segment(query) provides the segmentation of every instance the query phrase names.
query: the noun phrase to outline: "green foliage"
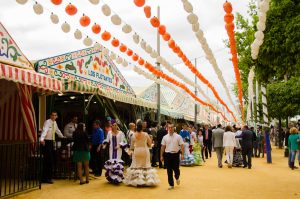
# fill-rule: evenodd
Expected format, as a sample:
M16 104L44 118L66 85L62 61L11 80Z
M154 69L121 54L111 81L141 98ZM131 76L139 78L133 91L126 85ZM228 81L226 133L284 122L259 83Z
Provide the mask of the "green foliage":
M269 116L273 118L283 118L292 117L300 114L300 77L294 77L292 78L286 82L273 83L268 85L267 88L267 94L268 106Z

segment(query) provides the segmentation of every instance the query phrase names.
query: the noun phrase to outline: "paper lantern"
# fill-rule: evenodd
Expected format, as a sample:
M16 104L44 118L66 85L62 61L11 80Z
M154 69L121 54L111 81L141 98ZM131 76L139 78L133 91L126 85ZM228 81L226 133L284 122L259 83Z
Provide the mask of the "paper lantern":
M101 36L104 41L106 41L110 40L111 36L112 35L108 32L106 31L104 32L103 32Z
M152 48L149 44L147 45L146 46L146 50L145 50L149 55L152 51Z
M266 13L259 13L259 20L260 22L265 23L266 21Z
M110 16L111 15L111 11L110 7L106 4L105 3L102 7L102 13L106 16Z
M74 4L69 3L66 7L65 10L67 14L71 15L71 16L76 14L77 13L77 9L76 6L72 5Z
M141 65L144 65L145 62L144 59L140 58L138 62L140 66Z
M187 20L188 20L190 24L194 24L198 23L198 17L193 13L192 13L188 15Z
M262 31L258 31L253 35L259 40L263 40L264 38L264 33Z
M66 22L64 22L61 26L61 28L63 32L68 33L70 30L70 25Z
M111 52L110 55L110 59L115 60L116 58L116 57L115 53Z
M163 36L163 38L165 41L169 41L171 37L169 33L165 33Z
M128 66L128 62L125 60L123 60L122 65L123 67L127 67Z
M260 31L264 31L266 27L265 23L263 23L259 21L257 24L257 29Z
M151 17L151 7L149 6L145 6L144 8L144 12L146 17L149 18Z
M16 0L16 2L23 5L27 3L28 0Z
M159 34L164 35L166 32L166 27L164 25L160 25L158 28L158 30Z
M112 46L117 47L118 47L120 43L118 39L114 38L111 42Z
M156 59L158 63L162 63L163 62L163 58L160 56L159 55Z
M43 13L43 9L42 5L36 2L33 6L33 9L36 14L39 15Z
M52 3L56 5L60 5L62 2L62 0L51 0Z
M140 57L136 54L135 53L132 57L133 61L137 61L139 58Z
M183 3L184 8L186 12L191 13L193 12L193 7L190 2L187 1Z
M100 33L101 29L100 25L95 23L92 27L92 29L93 33L98 34Z
M176 45L174 49L174 51L176 54L180 52L180 47Z
M146 43L143 39L140 43L140 44L143 50L144 49L145 51L146 47Z
M139 43L140 39L139 40L139 35L137 35L136 32L133 36L133 40L137 45Z
M84 45L89 46L91 46L93 42L92 39L87 36L83 41Z
M52 13L51 12L50 18L52 22L52 23L57 24L59 23L59 19L57 15Z
M108 49L104 47L103 52L104 55L107 56L109 55L109 50Z
M232 23L234 19L234 15L230 13L226 13L224 17L224 21L227 23Z
M81 31L77 29L74 33L74 37L78 40L82 39L82 35Z
M99 49L102 47L97 41L94 45L94 48Z
M158 56L158 54L154 49L150 55L152 58L157 58Z
M173 39L169 40L168 44L170 48L174 48L175 47L175 43Z
M196 34L197 38L203 38L204 35L202 30L198 30L198 32Z
M235 26L234 25L233 23L228 23L230 24L226 24L225 27L227 31L233 31Z
M97 5L99 2L99 0L89 0L92 4Z
M122 58L118 56L117 61L116 59L117 64L121 64L123 61L123 59Z
M111 18L112 23L115 25L120 25L122 21L121 21L120 17L116 14L114 14Z
M261 2L259 8L260 11L266 13L269 9L269 2L265 0Z
M227 13L231 13L232 11L232 4L231 3L226 1L223 5L224 11Z
M133 51L130 49L127 50L127 55L130 56L132 56L133 55Z
M137 7L141 7L145 4L145 0L134 0L134 2Z
M89 17L83 14L84 15L80 18L80 22L81 26L85 27L89 25L91 21Z
M150 22L152 26L157 28L158 26L159 28L160 23L159 19L156 17L152 17L150 21Z
M126 24L122 27L122 30L123 32L128 34L129 33L133 30L132 29L130 25Z
M199 25L200 27L199 23L195 23L197 24L193 24L192 27L193 32L198 32L199 30Z
M121 44L119 48L119 49L121 52L125 52L127 50L127 46L123 44Z

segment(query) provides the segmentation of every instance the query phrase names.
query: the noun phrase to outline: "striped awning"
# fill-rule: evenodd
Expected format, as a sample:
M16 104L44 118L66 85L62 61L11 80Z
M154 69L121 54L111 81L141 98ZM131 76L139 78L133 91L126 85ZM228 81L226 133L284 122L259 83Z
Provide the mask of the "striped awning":
M15 67L5 64L0 63L0 79L4 79L18 83L24 84L25 85L29 85L35 87L39 89L42 89L47 91L60 92L62 91L62 86L61 81L38 73L33 70L29 70Z

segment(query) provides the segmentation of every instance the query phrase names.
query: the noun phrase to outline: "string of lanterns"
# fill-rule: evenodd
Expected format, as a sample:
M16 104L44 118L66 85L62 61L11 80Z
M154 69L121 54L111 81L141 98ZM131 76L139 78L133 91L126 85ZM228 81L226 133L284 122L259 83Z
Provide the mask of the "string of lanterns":
M193 7L191 3L187 0L182 0L183 7L186 12L189 13L187 19L191 25L192 29L192 30L195 34L196 37L201 45L202 48L205 53L206 57L206 58L213 67L214 70L217 75L218 78L222 85L225 90L227 96L232 106L235 110L238 114L238 112L235 107L228 88L222 74L222 72L218 66L217 62L210 47L209 46L202 30L201 30L197 15L193 12Z
M236 45L234 29L235 28L233 23L234 17L234 16L232 13L232 6L230 2L226 1L223 6L224 10L226 13L224 17L224 20L226 23L225 27L229 38L229 42L232 56L232 61L234 68L235 75L237 82L238 92L238 96L240 104L240 108L242 117L243 122L244 121L244 117L243 98L242 84L241 80L240 73L238 66L238 61Z
M218 93L212 84L200 73L187 57L171 36L166 30L166 29L165 25L161 24L159 19L157 17L153 16L150 20L151 25L158 30L159 33L168 44L169 48L171 48L173 51L184 63L202 82L208 86L213 93L216 98L226 109L232 116L234 120L235 121L237 120L236 119L233 113L226 104L220 97ZM143 0L134 0L134 2L137 7L141 7L145 5L145 1ZM193 24L194 24L197 19L197 15L191 15L193 16L188 17L189 22Z

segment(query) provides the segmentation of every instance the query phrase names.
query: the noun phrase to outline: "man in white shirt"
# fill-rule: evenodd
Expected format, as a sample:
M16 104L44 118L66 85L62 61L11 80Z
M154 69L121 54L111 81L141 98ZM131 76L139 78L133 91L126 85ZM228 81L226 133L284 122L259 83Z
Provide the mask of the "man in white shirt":
M43 147L42 146L43 152L43 182L53 184L52 178L53 172L53 165L54 153L53 149L55 140L55 134L57 134L60 138L64 138L63 134L62 134L57 125L56 121L57 117L57 113L56 111L52 111L49 119L45 121L40 139L40 142Z
M163 137L161 144L161 151L160 158L162 162L166 165L168 177L168 181L170 186L169 189L170 190L174 189L174 185L173 172L174 170L177 185L181 184L180 183L180 178L179 180L180 175L179 164L180 159L179 157L181 151L181 158L183 161L184 157L184 143L182 137L176 133L174 133L174 125L172 124L168 124L168 134ZM165 161L164 159L165 156Z
M72 138L73 136L74 131L77 129L78 117L76 116L74 116L71 121L71 122L66 125L64 129L64 136L68 138Z

